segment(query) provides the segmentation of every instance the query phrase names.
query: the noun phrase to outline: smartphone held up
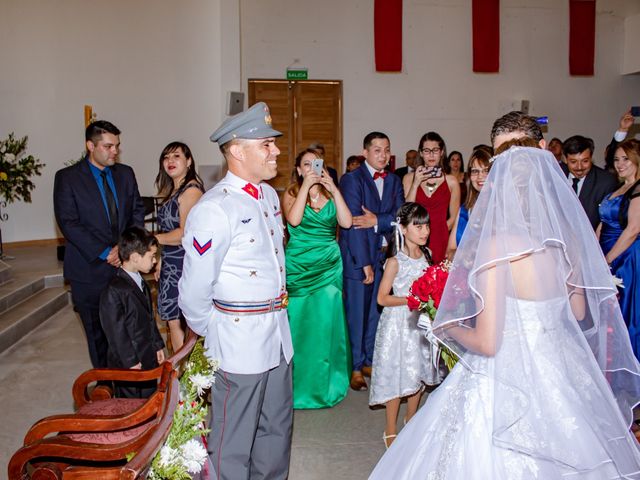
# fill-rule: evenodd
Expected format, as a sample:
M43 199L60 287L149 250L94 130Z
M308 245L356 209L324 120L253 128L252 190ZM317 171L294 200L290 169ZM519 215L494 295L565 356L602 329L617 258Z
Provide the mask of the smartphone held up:
M324 160L320 158L317 158L312 161L312 171L319 176L321 176L323 171L323 168Z

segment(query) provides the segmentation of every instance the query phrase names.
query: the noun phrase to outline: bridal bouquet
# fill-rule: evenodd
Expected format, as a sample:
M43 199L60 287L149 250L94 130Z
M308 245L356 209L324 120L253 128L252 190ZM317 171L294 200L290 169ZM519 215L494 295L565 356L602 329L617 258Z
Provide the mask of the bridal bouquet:
M426 337L433 345L436 350L434 357L434 362L437 368L438 349L441 356L449 370L453 369L458 359L457 355L445 346L440 345L433 332L432 322L435 318L449 274L449 270L452 263L446 260L438 264L429 266L424 272L422 276L415 280L410 288L407 298L408 308L412 311L420 311L418 323L419 328L424 328L427 332Z
M205 394L214 382L214 374L218 367L217 362L211 360L204 354L203 339L199 339L192 352L180 381L180 401L174 413L172 427L165 443L152 462L148 478L154 480L190 480L196 475L201 474L208 456L204 443L204 439L209 430L204 427L207 414Z

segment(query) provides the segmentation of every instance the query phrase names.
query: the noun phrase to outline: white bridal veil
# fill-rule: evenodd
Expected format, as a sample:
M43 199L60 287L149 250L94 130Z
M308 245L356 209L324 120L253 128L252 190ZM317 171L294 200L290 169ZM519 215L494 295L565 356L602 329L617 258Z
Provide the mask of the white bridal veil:
M492 440L496 445L567 466L578 472L591 470L613 459L621 470L634 471L634 459L624 466L625 459L616 459L616 450L622 451L620 442L635 442L627 431L633 420L632 410L640 400L640 367L631 349L626 326L621 315L612 278L588 218L551 153L537 148L513 147L495 158L488 178L471 214L466 230L458 248L434 325L434 332L440 341L459 355L465 368L492 379L494 407ZM587 418L590 432L577 432L593 449L593 458L577 460L554 444L554 430L575 428L570 416L558 417L559 405L572 405L577 416ZM549 377L557 378L560 388L548 390ZM478 355L492 359L486 362L477 361Z

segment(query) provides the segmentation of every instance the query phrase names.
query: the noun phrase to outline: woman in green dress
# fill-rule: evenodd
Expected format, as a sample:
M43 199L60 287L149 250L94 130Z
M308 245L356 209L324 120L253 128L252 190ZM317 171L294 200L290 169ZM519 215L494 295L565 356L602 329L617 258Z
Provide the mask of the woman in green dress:
M293 182L284 195L282 204L290 237L286 250L287 285L289 297L288 313L294 349L293 368L293 388L294 408L299 409L321 408L334 406L345 397L348 389L351 369L351 356L342 296L342 260L336 237L337 224L346 229L351 226L352 218L350 212L333 180L324 167L321 176L312 170L314 161L319 158L314 150L308 149L298 153L293 174Z

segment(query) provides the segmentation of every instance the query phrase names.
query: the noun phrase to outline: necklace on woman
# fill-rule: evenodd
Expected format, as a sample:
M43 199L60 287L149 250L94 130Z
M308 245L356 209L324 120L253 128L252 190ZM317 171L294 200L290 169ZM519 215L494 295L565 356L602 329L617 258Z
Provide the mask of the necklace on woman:
M432 195L436 188L437 184L437 181L436 183L432 183L426 182L426 188L429 195Z
M320 193L319 193L314 196L313 197L310 193L309 195L311 202L315 202L314 203L318 201L320 197Z

